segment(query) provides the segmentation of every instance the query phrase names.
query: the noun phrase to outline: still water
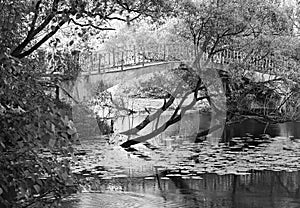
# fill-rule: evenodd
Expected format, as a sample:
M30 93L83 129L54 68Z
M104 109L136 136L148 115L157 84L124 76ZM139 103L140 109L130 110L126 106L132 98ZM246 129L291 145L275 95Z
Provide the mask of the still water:
M285 137L289 137L300 138L300 122L290 122L274 124L269 124L260 122L256 120L251 119L247 119L240 123L234 124L226 128L222 136L228 138L244 136L250 133L255 136L259 136L259 135L264 133L268 134L272 137L280 136ZM183 117L181 121L171 126L163 132L161 136L165 137L183 135L191 135L195 133L206 129L214 125L213 121L211 117L210 113L204 113L197 111L192 112L188 113ZM116 132L121 132L129 129L137 125L145 119L146 115L136 115L138 116L124 117L119 117L115 122L115 128ZM151 132L156 126L157 120L150 124L144 129L139 133L144 134ZM170 115L163 115L158 122L160 124L164 123L169 119Z
M193 113L185 116L180 123L174 125L161 135L148 142L158 148L154 150L142 148L139 153L127 152L120 147L117 141L99 139L95 140L83 141L82 147L92 153L82 159L86 165L80 177L89 184L82 192L75 195L69 200L63 203L63 207L70 208L140 208L171 208L175 207L184 208L300 208L300 174L299 170L300 144L300 122L267 125L253 120L248 120L225 129L225 133L221 135L224 141L237 137L248 135L255 137L265 132L275 139L262 149L251 149L238 152L225 151L226 145L216 147L203 144L195 144L193 138L185 137L209 126L211 118L209 114L201 114ZM145 116L119 118L115 122L114 128L115 132L125 131L142 121ZM143 130L142 134L146 134L155 128L155 123ZM159 123L163 122L169 117L165 116L160 119ZM194 157L200 158L197 162Z
M289 173L285 172L277 172L265 171L253 173L245 176L229 175L204 174L202 180L185 180L178 177L171 177L167 180L160 180L157 178L150 180L138 178L115 179L111 181L103 181L102 185L112 190L101 193L82 193L74 197L74 201L66 207L71 208L84 208L109 207L118 208L126 207L131 208L135 207L148 208L159 208L166 207L171 208L175 207L182 208L272 208L300 208L300 172Z

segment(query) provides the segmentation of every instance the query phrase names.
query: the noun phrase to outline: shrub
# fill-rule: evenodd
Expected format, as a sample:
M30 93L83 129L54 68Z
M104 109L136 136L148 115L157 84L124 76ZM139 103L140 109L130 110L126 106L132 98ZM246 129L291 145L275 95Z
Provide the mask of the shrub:
M77 135L72 123L67 116L63 116L50 94L44 93L49 90L42 80L38 79L39 76L27 65L5 54L0 59L0 153L0 207L46 207L58 203L59 199L67 193L70 187L74 187L74 182L72 178L69 166L69 162L62 156L70 156L73 150L71 145Z

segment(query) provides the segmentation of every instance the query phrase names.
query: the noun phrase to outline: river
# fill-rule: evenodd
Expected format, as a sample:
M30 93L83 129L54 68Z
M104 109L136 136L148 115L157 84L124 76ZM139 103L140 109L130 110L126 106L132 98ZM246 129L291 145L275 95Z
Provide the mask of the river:
M82 193L77 193L63 203L63 207L70 208L120 208L124 207L131 208L165 208L196 208L200 207L209 208L300 208L300 165L298 161L300 156L300 123L296 122L266 125L254 120L248 120L225 129L221 143L211 143L207 142L195 143L193 137L187 137L198 131L208 127L211 119L209 114L201 114L193 112L185 116L182 121L170 127L165 132L149 141L148 145L139 144L134 146L135 150L131 152L126 151L118 145L123 142L122 138L115 135L105 139L96 138L82 141L80 148L85 150L89 153L81 158L74 171L87 186L83 187ZM122 117L114 122L114 132L120 132L125 131L142 121L145 115L141 115L133 117ZM227 141L245 137L252 142L263 133L271 135L264 142L252 145L244 146L237 150L234 145L229 145ZM155 128L156 123L144 129L140 134L145 134ZM169 116L165 116L160 119L159 123L164 122Z

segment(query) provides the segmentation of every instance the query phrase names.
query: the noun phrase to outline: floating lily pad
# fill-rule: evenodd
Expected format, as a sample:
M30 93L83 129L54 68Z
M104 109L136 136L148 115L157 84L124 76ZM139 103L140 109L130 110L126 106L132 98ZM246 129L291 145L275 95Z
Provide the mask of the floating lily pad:
M143 179L148 180L155 180L155 177L146 177Z
M198 176L191 176L192 179L199 180L204 179L202 177Z

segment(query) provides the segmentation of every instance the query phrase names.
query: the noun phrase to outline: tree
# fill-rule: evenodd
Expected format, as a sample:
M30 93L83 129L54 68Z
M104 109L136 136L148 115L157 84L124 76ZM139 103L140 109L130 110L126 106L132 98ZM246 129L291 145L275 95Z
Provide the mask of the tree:
M179 35L194 44L196 58L192 66L183 66L178 69L196 77L195 85L190 85L190 90L186 91L181 101L177 106L169 120L149 134L137 137L122 144L123 147L128 147L134 144L145 141L159 134L171 125L180 120L186 111L200 100L208 100L214 119L210 129L198 133L197 137L205 136L214 131L219 130L234 122L239 122L243 119L250 117L261 120L267 123L287 121L291 119L297 119L298 102L293 104L293 108L283 114L282 107L287 101L294 102L291 98L298 96L294 89L297 89L299 80L296 70L290 64L295 65L299 64L290 54L292 50L286 50L283 46L290 45L286 38L291 36L290 23L278 5L263 1L196 1L178 1L175 15L182 20L177 26ZM151 115L147 116L145 120L135 127L122 133L128 135L135 134L160 116L162 112L169 108L178 94L178 88L182 83L183 77L181 77L171 96L158 111ZM210 62L210 58L215 58L218 53L222 58L232 51L238 51L238 57L230 56L240 62L229 62L225 70L216 70ZM269 107L273 106L271 111L259 112L253 107L256 102L259 108ZM189 104L183 107L184 100L191 94L194 98ZM265 67L268 60L271 60L272 67ZM205 53L208 59L202 59ZM284 102L276 103L280 99ZM284 78L289 74L288 79Z
M52 207L58 204L59 200L69 193L72 189L78 187L71 173L69 161L63 158L73 156L73 150L72 145L78 137L67 110L61 106L67 106L53 95L53 87L58 87L61 79L67 80L71 78L65 74L59 76L56 72L66 72L71 68L72 58L57 51L49 58L41 49L47 43L55 48L62 40L55 36L59 31L66 30L65 26L73 25L87 29L81 31L80 36L91 28L101 31L113 30L109 25L109 21L116 20L123 21L129 24L132 20L142 17L143 15L155 17L161 9L167 9L163 1L142 0L138 1L120 1L116 0L88 1L80 0L76 1L62 0L11 1L5 0L0 2L0 14L1 18L0 31L0 45L1 49L0 56L0 152L0 207ZM53 61L45 64L46 59Z
M10 6L12 8L17 12L21 12L20 20L24 21L14 22L19 28L25 34L21 43L15 46L11 53L13 57L21 58L28 56L59 31L64 25L72 23L82 27L90 27L99 30L112 30L114 29L108 26L107 22L113 20L118 20L128 22L132 21L144 15L154 15L154 13L159 11L160 8L164 8L164 5L162 1L153 1L149 0L137 1L115 1L111 0L95 1L86 1L82 0L78 1L59 1L61 0L45 1L40 0L30 2L24 1L9 3L8 2L3 5L8 11ZM26 8L26 14L22 9L20 8ZM131 14L135 15L131 18ZM44 36L43 33L47 33Z

